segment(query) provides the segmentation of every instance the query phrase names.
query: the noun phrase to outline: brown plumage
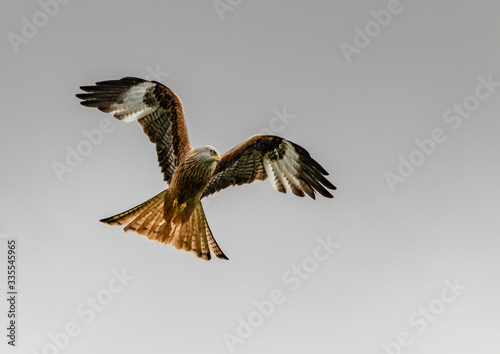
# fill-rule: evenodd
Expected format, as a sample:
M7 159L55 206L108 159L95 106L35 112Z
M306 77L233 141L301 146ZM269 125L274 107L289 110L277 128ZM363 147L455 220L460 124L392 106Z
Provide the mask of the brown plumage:
M316 191L328 199L333 197L328 190L336 190L335 186L324 177L329 174L303 147L279 137L268 135L254 135L232 149L221 157L215 147L209 146L193 149L190 143L181 101L169 88L157 82L131 77L126 77L119 80L97 82L95 86L81 86L84 92L76 96L83 100L81 104L88 107L95 107L104 112L113 114L116 118L126 122L137 120L156 147L159 164L168 188L140 205L100 221L112 225L125 225L124 231L133 231L149 238L196 254L199 258L210 260L212 251L218 258L227 259L215 241L202 208L201 199L230 186L246 184L269 177L272 185L278 191L284 193L289 189L296 195L302 197L307 195L314 199Z

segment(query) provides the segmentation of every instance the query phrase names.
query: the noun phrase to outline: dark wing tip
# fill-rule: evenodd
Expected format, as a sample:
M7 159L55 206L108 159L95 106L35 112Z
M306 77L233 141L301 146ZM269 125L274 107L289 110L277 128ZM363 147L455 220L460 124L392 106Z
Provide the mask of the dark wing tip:
M299 156L298 161L301 166L301 179L306 188L305 191L312 199L315 199L315 192L327 198L333 198L333 195L326 189L334 190L338 189L324 176L328 176L329 174L309 153L306 149L299 145L292 142L290 142L292 147Z
M334 196L330 193L327 191L326 193L322 194L324 197L329 198L334 198Z
M92 101L81 101L80 104L87 107L93 107L93 103L94 105L96 104Z
M82 91L89 92L93 92L95 88L95 86L81 86L79 87Z
M324 181L323 179L322 182L328 189L335 190L337 189L335 185L333 185L330 181L325 178L324 177Z

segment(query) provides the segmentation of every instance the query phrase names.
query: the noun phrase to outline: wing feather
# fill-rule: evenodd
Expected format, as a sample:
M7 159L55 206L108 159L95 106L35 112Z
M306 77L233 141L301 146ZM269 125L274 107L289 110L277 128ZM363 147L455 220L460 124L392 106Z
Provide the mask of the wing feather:
M221 157L221 161L212 177L202 196L205 197L231 186L251 183L256 180L264 180L269 177L272 187L278 191L284 193L289 189L296 195L302 197L306 194L314 199L316 191L327 198L334 197L327 189L333 190L337 189L326 177L328 173L305 149L294 143L279 137L270 135L254 135L232 149Z
M93 86L84 86L80 87L85 93L76 94L78 98L82 99L81 104L88 107L94 107L104 112L113 114L114 117L125 122L138 121L149 138L151 142L155 144L159 163L165 180L169 183L178 164L192 148L189 139L181 100L167 87L155 81L149 81L132 77L126 77L119 80L111 80L98 82Z

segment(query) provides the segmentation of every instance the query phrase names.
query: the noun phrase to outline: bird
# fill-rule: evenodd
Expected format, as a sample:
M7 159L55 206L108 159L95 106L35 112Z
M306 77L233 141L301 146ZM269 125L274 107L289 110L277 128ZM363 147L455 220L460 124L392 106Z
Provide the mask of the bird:
M157 157L167 188L143 203L118 214L101 220L104 224L124 226L124 232L131 231L148 238L195 254L199 259L210 260L212 254L221 259L228 259L215 240L206 218L201 200L228 187L269 179L273 188L279 192L286 193L288 189L295 195L301 197L308 196L315 200L316 192L327 198L334 198L328 190L336 190L335 186L326 178L329 174L302 146L275 135L259 134L251 136L221 156L218 150L210 145L193 148L190 142L182 103L179 97L168 87L156 81L132 77L124 77L117 80L100 81L90 86L81 86L82 93L75 94L83 106L96 108L103 112L112 114L116 119L125 122L137 121L156 148Z

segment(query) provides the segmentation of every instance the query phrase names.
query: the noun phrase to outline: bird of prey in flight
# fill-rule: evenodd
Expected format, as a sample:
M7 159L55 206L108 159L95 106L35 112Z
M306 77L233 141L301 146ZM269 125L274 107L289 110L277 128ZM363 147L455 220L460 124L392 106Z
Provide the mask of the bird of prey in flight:
M272 186L279 192L286 193L287 189L299 197L307 195L314 199L316 192L329 199L334 196L326 189L335 190L335 186L325 178L329 173L302 147L281 137L260 134L252 136L221 156L216 148L212 146L193 148L190 142L181 101L172 90L158 82L132 77L125 77L121 79L98 82L93 86L79 87L85 92L76 95L84 106L97 108L124 122L138 121L149 138L156 146L158 160L168 188L145 202L128 210L100 221L112 225L125 225L124 231L133 231L150 239L167 244L172 244L175 248L193 252L199 258L210 260L212 251L218 258L228 259L217 244L208 225L202 205L201 199L228 187L251 183L256 180L264 180L269 177Z

